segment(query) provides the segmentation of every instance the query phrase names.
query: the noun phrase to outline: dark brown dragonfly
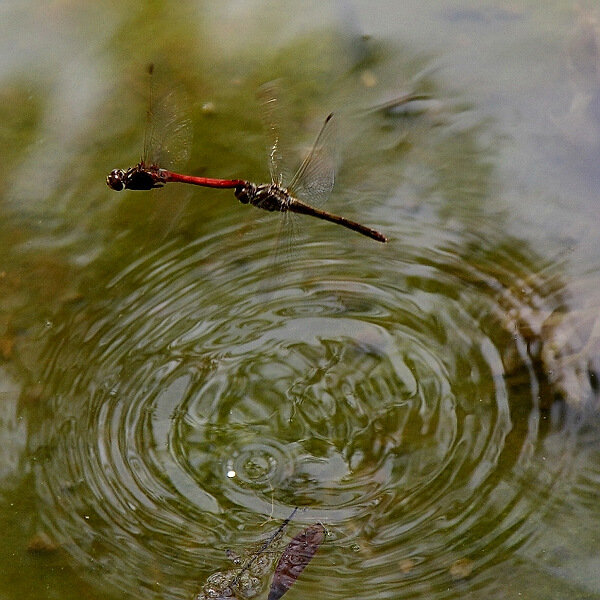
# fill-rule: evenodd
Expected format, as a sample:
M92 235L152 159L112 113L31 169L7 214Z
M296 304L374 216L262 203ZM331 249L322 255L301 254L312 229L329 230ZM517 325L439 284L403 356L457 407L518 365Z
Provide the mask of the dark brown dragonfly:
M115 169L106 177L107 185L115 191L128 190L148 190L161 187L167 183L176 182L214 188L233 189L236 197L242 203L251 205L269 212L296 213L315 217L342 226L380 242L387 242L387 237L378 231L346 218L318 208L330 195L335 181L335 162L333 154L333 114L330 114L326 119L312 148L293 177L287 185L283 185L283 179L278 135L274 138L269 160L271 183L259 184L239 179L227 180L185 175L169 171L157 162L148 157L151 153L145 147L143 159L136 165L127 169ZM146 127L157 128L151 121Z
M298 507L295 507L292 512L283 522L278 528L262 545L254 554L252 557L240 571L236 576L233 582L234 586L238 582L241 575L250 569L252 565L269 546L274 542L287 526L297 512Z
M325 528L319 523L308 527L294 537L285 549L275 569L268 597L268 600L279 600L289 589L312 559L324 540L325 536Z
M259 580L266 571L272 565L271 558L261 561L253 570L253 566L282 534L298 510L297 506L292 512L251 557L241 569L224 572L218 572L209 577L203 589L203 593L195 597L199 599L217 598L248 597L249 590L254 589L258 590L257 585L262 585ZM292 538L282 553L275 568L271 584L268 600L277 600L287 592L312 559L325 538L325 528L318 523L308 527ZM241 565L242 559L231 550L227 550L227 554L237 565Z

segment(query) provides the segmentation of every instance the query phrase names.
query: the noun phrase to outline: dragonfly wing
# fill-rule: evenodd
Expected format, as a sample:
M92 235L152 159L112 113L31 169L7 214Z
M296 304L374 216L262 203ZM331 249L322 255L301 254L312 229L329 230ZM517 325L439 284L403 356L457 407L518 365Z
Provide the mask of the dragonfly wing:
M261 113L264 129L266 133L269 145L268 149L269 153L269 167L272 182L281 185L283 180L285 180L289 173L285 162L285 158L291 156L283 142L280 133L280 125L282 121L282 110L281 103L278 99L278 94L277 92L278 84L277 80L263 85L258 89L257 94L261 104Z
M275 250L273 256L273 272L282 274L289 273L292 269L292 265L297 262L299 250L305 236L305 232L301 220L298 215L289 211L281 213L280 221L275 244Z
M192 138L192 126L186 110L187 103L185 94L182 88L176 87L167 94L154 101L153 118L155 125L151 131L151 145L154 153L150 157L153 162L161 167L170 169L183 166L188 161Z
M320 206L327 200L334 186L336 166L336 145L337 127L332 113L326 119L316 140L311 150L292 179L288 186L288 191L294 196L316 207Z
M142 157L142 161L147 163L152 160L151 154L153 153L153 140L155 137L155 132L156 124L153 117L154 91L154 64L150 64L147 69L148 75L148 85L149 89L148 106L146 113L146 121L144 133L144 139Z
M287 592L310 562L324 540L325 536L325 528L319 523L308 527L293 538L287 546L281 556L274 573L268 597L268 600L278 600Z
M145 136L142 160L147 164L169 169L183 166L188 158L192 140L192 127L187 111L190 102L181 86L169 87L168 92L166 85L161 85L158 95L156 91L157 81L153 64L148 67L149 79L149 104L147 112Z

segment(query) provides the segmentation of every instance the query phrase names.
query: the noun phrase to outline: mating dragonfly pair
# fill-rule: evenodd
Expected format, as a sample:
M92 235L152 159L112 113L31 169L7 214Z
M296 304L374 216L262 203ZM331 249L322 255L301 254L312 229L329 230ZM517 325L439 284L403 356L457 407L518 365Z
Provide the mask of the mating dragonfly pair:
M115 191L128 190L148 190L161 187L167 183L176 182L214 188L233 189L236 197L242 204L248 204L270 212L290 212L312 216L342 226L380 242L387 242L387 237L378 231L346 218L323 210L317 207L326 201L333 189L335 178L335 163L333 153L333 113L326 118L314 144L298 170L288 184L284 186L280 164L279 135L273 135L273 146L269 156L271 183L259 184L239 179L217 179L179 174L162 167L153 155L152 136L147 132L152 131L153 123L148 124L142 160L138 164L127 169L114 169L107 177L107 185ZM275 103L274 98L267 102ZM151 109L148 116L152 116ZM276 127L271 124L270 129Z

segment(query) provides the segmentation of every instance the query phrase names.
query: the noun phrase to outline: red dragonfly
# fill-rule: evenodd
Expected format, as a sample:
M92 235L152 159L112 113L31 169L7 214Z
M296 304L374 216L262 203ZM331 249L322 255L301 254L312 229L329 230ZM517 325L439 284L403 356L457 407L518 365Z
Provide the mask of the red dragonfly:
M248 204L270 212L289 212L312 216L342 226L380 242L387 242L387 237L378 231L346 218L323 210L314 206L322 203L330 196L335 180L335 163L333 155L333 113L327 117L311 150L287 186L283 185L278 143L279 135L274 135L273 146L269 156L271 183L259 184L239 179L218 179L185 175L173 172L161 165L160 160L154 157L151 152L155 145L155 136L147 132L152 132L152 111L150 110L142 160L136 165L127 169L114 169L107 177L107 185L115 191L128 190L148 190L161 187L167 183L176 182L214 188L233 189L236 197L242 204Z

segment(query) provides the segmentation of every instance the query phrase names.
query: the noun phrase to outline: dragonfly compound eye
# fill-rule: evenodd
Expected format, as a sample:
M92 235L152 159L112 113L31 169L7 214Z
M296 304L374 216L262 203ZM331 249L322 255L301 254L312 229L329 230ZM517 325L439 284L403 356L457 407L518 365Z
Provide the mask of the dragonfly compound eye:
M247 204L255 198L257 185L252 183L247 182L242 186L236 187L234 193L237 199L243 204Z
M124 179L125 175L123 170L119 169L115 169L107 176L106 180L108 187L115 191L119 191L123 190L125 186Z

